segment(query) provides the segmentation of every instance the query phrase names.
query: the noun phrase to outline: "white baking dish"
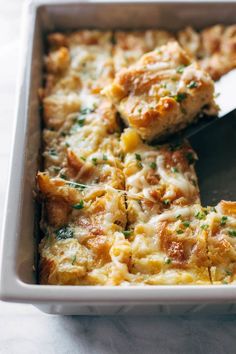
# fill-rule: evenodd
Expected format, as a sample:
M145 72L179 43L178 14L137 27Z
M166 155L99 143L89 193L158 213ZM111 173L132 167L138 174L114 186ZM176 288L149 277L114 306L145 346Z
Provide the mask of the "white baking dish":
M35 174L38 168L38 160L41 137L41 127L37 95L37 90L41 83L42 76L43 38L46 31L81 28L116 29L164 28L170 30L175 30L190 24L195 27L199 28L217 23L235 23L236 2L190 2L186 3L162 1L148 2L144 1L130 2L72 1L68 2L58 1L35 1L28 4L23 21L24 33L22 47L22 60L15 134L11 163L11 172L5 216L4 237L1 253L1 299L6 301L21 302L33 304L42 310L49 313L72 314L163 313L180 313L204 311L209 312L236 312L236 286L221 285L217 286L137 286L118 287L100 286L93 287L85 286L48 286L38 285L33 268L34 260L37 248L37 242L34 224L38 222L35 212L35 207L32 195L35 181Z

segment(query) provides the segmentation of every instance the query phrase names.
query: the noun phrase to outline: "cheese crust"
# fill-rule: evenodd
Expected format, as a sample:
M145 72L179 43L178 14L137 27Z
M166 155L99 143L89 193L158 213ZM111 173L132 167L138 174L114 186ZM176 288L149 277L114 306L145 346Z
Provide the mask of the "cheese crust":
M149 145L141 140L140 136L148 140L155 136L178 129L191 121L198 110L207 104L208 111L214 111L212 80L198 66L204 66L215 77L213 60L207 67L205 59L211 60L216 52L214 44L216 33L223 33L226 42L221 41L220 50L233 66L234 44L234 26L226 28L222 26L209 28L199 33L189 29L173 34L160 30L121 32L83 30L68 34L54 33L48 35L48 52L45 56L45 85L39 92L43 110L43 167L36 177L39 201L42 205L42 215L40 226L43 234L39 247L40 258L39 271L41 284L60 285L118 285L125 286L145 284L150 285L205 284L234 283L236 274L235 259L236 205L232 202L223 201L214 208L203 208L200 203L199 191L194 166L197 157L187 141L180 145L165 144L159 145ZM143 119L151 120L151 126L140 126L140 120L130 121L132 108L136 111L144 107L148 114ZM130 128L124 129L118 115L118 111L125 116ZM210 42L205 47L204 57L199 57L203 37ZM109 86L115 105L101 92ZM184 89L188 96L181 102L177 102L176 97ZM161 125L155 125L154 111L162 116ZM151 74L160 75L162 87L156 87L156 77ZM160 97L160 101L152 111L153 97ZM218 77L227 69L219 62ZM174 41L178 37L188 56ZM111 89L119 80L119 90L112 93ZM197 87L186 88L192 81L197 82ZM174 120L168 119L169 109L174 116ZM200 64L192 63L192 58L197 59ZM132 95L128 97L126 90L132 90ZM144 64L149 67L142 70Z
M144 55L133 65L126 69L119 71L116 75L113 83L103 90L106 95L115 105L126 125L136 129L141 137L145 140L149 141L162 138L182 129L195 120L204 112L213 115L217 113L217 108L214 102L214 84L209 75L200 69L200 67L197 63L192 61L185 51L184 52L177 42L170 42L149 53Z

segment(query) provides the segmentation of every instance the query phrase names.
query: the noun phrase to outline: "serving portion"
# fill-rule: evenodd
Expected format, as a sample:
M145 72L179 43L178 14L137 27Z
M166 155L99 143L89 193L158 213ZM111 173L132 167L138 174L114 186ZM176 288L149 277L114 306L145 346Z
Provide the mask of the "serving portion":
M207 68L205 55L211 63L209 71L212 75L212 54L231 62L217 71L222 74L236 65L233 61L234 25L227 28L220 27L227 38L229 50L223 49L223 44L211 50L210 54L205 50L200 58L199 49L206 32L210 36L219 26L215 26L200 33L188 28L175 35L163 31L121 32L80 31L69 34L53 33L48 36L49 49L45 61L46 72L45 87L39 91L43 106L44 130L44 170L37 175L39 196L43 206L41 225L43 236L40 245L40 280L42 284L83 285L178 284L194 284L231 283L235 276L236 203L223 201L216 207L203 208L200 203L199 192L194 166L197 157L187 141L178 146L169 144L150 145L146 142L177 131L198 118L204 112L216 115L217 109L214 102L214 87L212 79L201 67ZM124 129L121 118L131 127ZM182 47L176 42L176 37Z
M112 84L103 91L114 104L127 125L134 127L142 138L148 141L155 139L162 138L182 129L189 124L200 117L204 113L210 115L216 115L217 108L214 102L214 84L209 75L200 68L199 64L192 60L176 41L170 41L169 43L158 48L144 55L134 64L129 67L118 72Z

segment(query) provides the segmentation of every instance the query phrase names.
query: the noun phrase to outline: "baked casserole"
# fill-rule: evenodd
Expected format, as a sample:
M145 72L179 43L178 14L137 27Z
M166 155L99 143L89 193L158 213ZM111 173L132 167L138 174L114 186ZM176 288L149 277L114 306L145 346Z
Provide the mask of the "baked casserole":
M177 145L168 144L150 145L149 141L181 129L203 113L216 114L217 108L214 102L214 85L212 79L216 79L236 66L235 56L236 34L235 26L215 26L200 32L187 28L176 34L156 30L129 32L117 32L89 30L78 31L69 34L53 33L48 36L48 52L45 58L45 85L39 92L43 107L44 169L37 174L37 183L42 209L41 229L43 236L39 246L40 256L40 280L41 284L74 285L205 284L232 283L236 275L236 202L222 201L215 207L201 207L197 178L194 167L197 156L187 141ZM224 39L216 44L217 32L222 34ZM128 127L124 127L121 118L125 121ZM150 90L157 91L150 96Z

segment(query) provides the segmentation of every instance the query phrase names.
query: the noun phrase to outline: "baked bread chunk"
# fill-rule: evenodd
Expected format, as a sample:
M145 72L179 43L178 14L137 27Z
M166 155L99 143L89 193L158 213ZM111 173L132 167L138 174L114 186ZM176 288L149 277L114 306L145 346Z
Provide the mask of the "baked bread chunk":
M119 31L115 32L114 37L115 43L113 51L113 56L115 72L117 72L122 68L127 67L133 64L140 59L142 55L148 52L152 51L156 48L163 45L172 40L175 40L172 34L166 31L158 30L147 30L145 31L131 31L127 32Z
M162 138L167 136L182 129L192 122L197 120L201 113L206 113L214 116L217 112L217 108L214 102L214 83L208 74L201 69L197 63L192 61L185 51L179 46L177 42L170 42L170 43L144 55L137 63L117 73L112 84L102 91L115 105L125 123L129 126L135 128L143 139L149 141Z
M236 202L222 201L214 208L209 208L205 216L203 215L202 219L203 229L207 236L208 244L208 255L211 265L211 277L213 284L217 284L221 283L226 284L235 282L236 278Z
M191 205L200 202L197 180L194 168L194 164L197 158L196 155L187 142L181 145L169 145L169 144L152 147L143 143L135 130L127 128L121 137L121 144L122 148L125 153L124 164L124 169L125 183L127 194L127 202L128 220L132 225L141 222L147 222L153 216L158 215L166 211L175 207L181 207Z
M42 221L41 226L44 236L40 244L40 249L41 259L40 263L41 283L46 284L103 284L107 283L118 284L125 279L120 274L120 268L124 268L121 272L128 272L129 252L121 247L128 247L124 236L121 231L125 228L126 222L126 212L123 194L111 187L97 184L92 186L79 184L58 178L50 178L47 174L39 173L37 177L38 185L41 197L44 202L44 217ZM124 254L128 252L128 256Z
M132 265L131 272L133 275L134 282L140 282L151 285L184 284L210 284L210 264L207 253L207 238L206 234L202 232L199 221L195 216L201 208L198 204L189 206L180 207L165 211L162 214L151 217L148 222L143 222L139 220L138 224L130 226L129 240L131 244L132 256Z
M198 61L201 67L209 73L214 80L218 80L220 77L236 67L236 25L227 26L221 25L216 25L197 32L192 27L188 27L178 32L177 38L181 46L194 58Z

